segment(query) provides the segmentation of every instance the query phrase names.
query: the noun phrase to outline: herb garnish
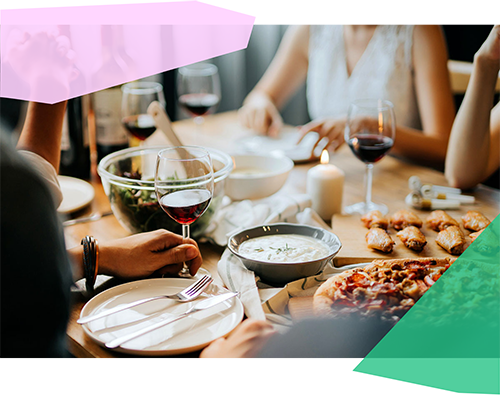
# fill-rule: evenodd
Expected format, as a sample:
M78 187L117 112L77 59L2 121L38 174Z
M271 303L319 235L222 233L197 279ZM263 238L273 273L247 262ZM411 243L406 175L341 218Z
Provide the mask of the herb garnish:
M282 252L286 252L289 251L294 250L297 248L289 247L287 243L286 243L285 247L276 248L272 247L268 247L271 249L276 251L276 254L278 254Z

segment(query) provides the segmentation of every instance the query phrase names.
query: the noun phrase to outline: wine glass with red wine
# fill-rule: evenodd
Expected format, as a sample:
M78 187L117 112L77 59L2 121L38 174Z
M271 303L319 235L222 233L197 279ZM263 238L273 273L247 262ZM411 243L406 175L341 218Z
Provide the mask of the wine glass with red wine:
M160 150L157 156L154 182L157 199L161 207L173 220L182 225L183 238L187 240L190 236L190 225L203 215L212 200L214 184L212 161L210 155L205 149L195 146L181 146ZM184 277L190 277L189 268L185 265L179 276Z
M389 209L383 204L376 204L372 202L372 172L374 164L382 159L393 146L395 138L395 131L396 125L395 121L394 106L390 101L378 99L360 99L353 102L349 108L345 129L345 140L357 158L366 164L365 193L366 191L365 201L348 206L344 209L346 213L355 213L364 214L373 210L377 210L386 215Z
M179 68L178 73L178 86L179 104L194 120L196 124L201 125L204 121L204 117L214 112L220 102L221 94L220 81L217 67L213 64L209 63L199 63Z
M153 101L157 101L164 106L165 102L162 84L154 82L132 82L122 86L122 123L129 133L140 141L141 146L146 139L154 133L156 126L153 117L147 113L147 109Z

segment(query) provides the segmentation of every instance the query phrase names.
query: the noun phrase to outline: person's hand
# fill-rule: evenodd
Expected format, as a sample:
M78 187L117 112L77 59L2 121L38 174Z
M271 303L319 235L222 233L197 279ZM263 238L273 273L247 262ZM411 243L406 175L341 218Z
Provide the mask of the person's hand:
M495 66L497 71L500 67L500 25L494 26L486 40L482 45L478 51L475 56L476 59L480 59L488 62Z
M247 358L254 357L265 344L268 340L275 332L270 324L263 321L251 319L247 319L241 324L237 328L229 337L217 339L201 352L200 358Z
M239 109L238 114L240 122L244 127L251 129L262 134L266 134L272 136L277 136L283 125L283 120L278 110L270 98L266 95L262 93L252 93L246 99L243 106Z
M9 63L16 74L30 85L31 89L41 91L47 89L50 91L61 91L62 95L69 93L69 86L71 81L76 77L77 73L73 66L76 56L75 52L71 48L69 39L66 36L60 35L56 32L47 32L43 31L32 34L16 30L11 32L8 39L7 54L6 58Z
M328 138L328 143L325 148L330 145L336 150L344 143L344 134L346 119L344 118L314 120L300 127L301 139L300 137L299 144L305 136L311 132L317 132L319 136L317 141L313 148L313 152L323 138Z
M202 264L202 258L198 247L195 241L191 239L185 241L182 236L161 229L152 232L136 234L125 238L99 243L99 254L98 265L100 273L128 279L146 277L156 273L160 275L174 275L179 273L185 261L189 268L191 275L195 275Z

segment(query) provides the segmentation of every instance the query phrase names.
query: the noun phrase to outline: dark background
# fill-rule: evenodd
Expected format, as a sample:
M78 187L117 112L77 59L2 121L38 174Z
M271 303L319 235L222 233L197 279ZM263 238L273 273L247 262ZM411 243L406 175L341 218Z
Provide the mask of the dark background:
M472 62L475 53L480 47L490 32L493 25L444 25L443 28L448 48L450 59L462 61ZM21 101L9 99L0 98L0 128L8 132L12 131L18 123L21 105ZM177 109L177 99L175 90L176 70L162 73L165 97L167 105L167 112L172 120L178 120ZM457 111L464 95L456 95L455 100ZM235 104L235 108L240 106L240 104Z

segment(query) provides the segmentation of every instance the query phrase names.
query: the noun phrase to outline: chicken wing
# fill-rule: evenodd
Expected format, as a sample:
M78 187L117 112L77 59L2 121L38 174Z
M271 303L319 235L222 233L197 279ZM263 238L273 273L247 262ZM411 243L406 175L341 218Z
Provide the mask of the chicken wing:
M439 232L436 238L436 243L451 254L454 255L460 255L464 250L464 246L466 242L465 237L461 230L458 226L450 226L445 229Z
M426 222L427 226L433 230L438 232L443 230L450 226L455 226L459 227L458 222L450 216L443 210L435 210L427 217Z
M365 236L368 248L380 251L385 253L389 253L393 251L394 242L387 232L383 229L375 227L370 229Z
M483 228L482 230L469 234L470 239L471 237L471 242L474 242L484 230Z
M417 215L410 211L406 210L400 210L394 213L390 219L391 226L397 230L401 230L409 226L414 226L418 228L422 228L422 221Z
M491 222L481 213L477 211L468 211L462 218L463 224L466 229L476 232L481 230L487 227Z
M427 242L424 235L417 227L413 226L409 226L402 230L397 233L397 235L406 247L413 250L418 252L422 251Z
M373 227L378 227L386 230L388 227L388 220L384 217L380 211L376 210L373 210L361 217L361 221L363 222L365 227L369 229Z
M488 256L495 255L500 250L500 246L498 243L500 240L496 235L493 229L488 229L488 236L474 243L474 250L482 255L486 255ZM481 229L483 230L469 234L472 242L478 239L478 237L487 229Z

